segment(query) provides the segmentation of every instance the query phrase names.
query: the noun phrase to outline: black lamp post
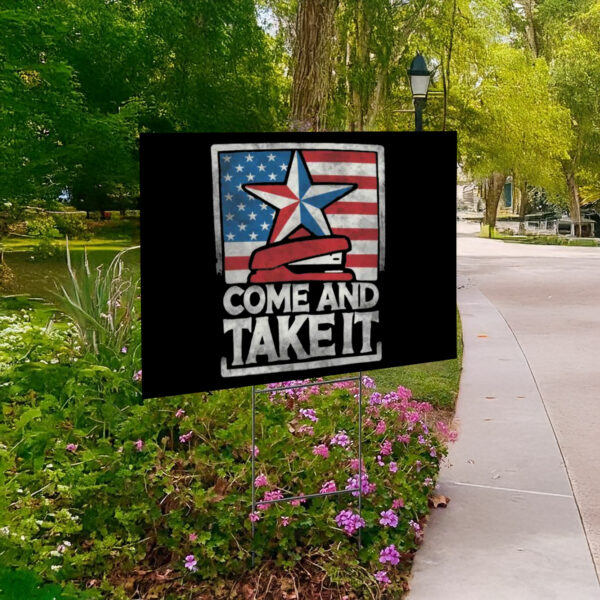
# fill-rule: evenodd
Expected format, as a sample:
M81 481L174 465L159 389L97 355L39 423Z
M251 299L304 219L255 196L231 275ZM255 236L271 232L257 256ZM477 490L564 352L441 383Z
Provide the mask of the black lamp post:
M430 80L432 74L428 69L424 58L419 52L412 62L408 72L415 110L415 131L422 131L422 113L427 101L427 96Z

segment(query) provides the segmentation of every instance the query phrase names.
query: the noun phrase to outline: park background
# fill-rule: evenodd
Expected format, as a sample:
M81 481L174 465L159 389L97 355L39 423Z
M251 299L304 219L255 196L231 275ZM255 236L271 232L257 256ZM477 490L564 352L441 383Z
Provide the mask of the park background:
M296 597L396 597L406 588L411 559L419 544L445 441L455 436L448 427L458 386L460 360L371 373L377 396L371 402L370 460L384 462L384 470L366 467L377 490L365 515L365 546L359 555L339 511L353 509L342 501L264 511L259 568L248 571L248 390L143 401L140 394L138 261L139 173L138 141L140 132L243 131L321 131L412 130L412 99L407 70L418 51L434 72L424 116L424 129L458 131L460 175L475 187L482 203L484 235L493 236L507 177L516 191L511 213L567 213L576 226L600 197L600 2L593 0L410 0L190 1L183 3L153 0L7 1L0 8L0 187L1 303L0 542L3 568L0 589L11 597L120 598L222 598L256 594ZM353 389L339 388L301 398L292 393L271 400L261 422L269 444L261 449L269 491L343 485L352 474L337 473L346 448L329 442L341 430L354 433ZM422 228L426 245L436 250L436 199L429 198L424 180L420 197L404 199L408 226ZM177 224L190 198L165 198L165 266L177 259ZM384 445L391 432L409 441ZM424 443L408 428L413 417ZM185 283L171 297L191 292Z

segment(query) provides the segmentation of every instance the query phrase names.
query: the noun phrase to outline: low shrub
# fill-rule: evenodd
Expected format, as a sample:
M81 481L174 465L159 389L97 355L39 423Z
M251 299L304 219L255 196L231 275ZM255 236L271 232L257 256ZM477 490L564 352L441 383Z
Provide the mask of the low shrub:
M89 240L91 237L91 233L87 225L85 214L80 213L66 212L54 213L52 217L55 223L56 228L63 237L67 236L72 239L80 239Z
M27 229L27 234L34 237L47 238L60 238L60 233L52 216L45 214L39 214L26 221Z
M443 425L435 425L431 404L415 401L408 390L401 386L386 395L377 391L373 379L363 377L364 403L361 477L359 479L357 381L293 388L297 382L284 382L285 391L270 391L259 396L256 419L257 443L251 448L250 389L222 391L142 401L139 358L140 321L132 318L115 343L95 339L106 351L97 352L89 331L101 331L78 299L72 316L75 325L59 333L30 326L32 315L20 310L0 321L7 359L0 365L0 555L4 569L30 569L46 583L75 584L81 589L90 588L101 598L158 597L175 600L194 592L223 589L250 571L252 548L258 565L273 564L282 573L311 564L327 584L353 590L358 596L397 598L406 587L406 574L421 538L429 498L433 494L440 461L445 453L444 439L454 436ZM107 293L95 296L117 310L115 319L128 303L113 295L109 280L123 283L120 268L107 279ZM303 497L320 491L356 490L326 498ZM277 497L302 496L294 502L263 504ZM252 485L256 488L257 505L253 513L250 502ZM362 486L362 510L359 513L356 488ZM256 470L252 481L251 452L256 454ZM130 296L131 288L116 287ZM85 290L74 288L82 299Z

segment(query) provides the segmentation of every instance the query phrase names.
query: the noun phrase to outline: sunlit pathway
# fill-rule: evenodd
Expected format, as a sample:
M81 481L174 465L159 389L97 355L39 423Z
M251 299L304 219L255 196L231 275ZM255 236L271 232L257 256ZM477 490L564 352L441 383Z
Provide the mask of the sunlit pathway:
M592 558L600 565L600 463L596 460L600 423L600 249L527 246L473 238L459 225L458 253L459 299L465 338L465 360L457 413L460 438L449 454L450 467L442 469L441 488L452 500L446 511L434 511L415 565L411 600L434 597L507 599L554 598L600 599L600 589Z

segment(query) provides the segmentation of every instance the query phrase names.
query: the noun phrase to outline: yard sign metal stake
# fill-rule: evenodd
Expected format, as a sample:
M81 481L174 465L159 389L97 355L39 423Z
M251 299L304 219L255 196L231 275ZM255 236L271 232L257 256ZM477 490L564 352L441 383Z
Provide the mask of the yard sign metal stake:
M358 487L330 492L322 492L297 496L293 496L277 499L260 501L260 505L272 504L283 502L329 496L358 492L358 516L362 518L362 386L362 371L359 371L358 376L324 381L307 384L298 384L274 388L258 388L252 385L252 398L251 433L252 437L251 452L251 489L252 515L256 512L255 464L256 450L255 420L256 412L256 395L309 387L327 385L344 382L358 381ZM252 567L255 567L255 533L256 529L255 522L251 520L251 551ZM358 527L357 534L358 549L361 549L361 529Z

